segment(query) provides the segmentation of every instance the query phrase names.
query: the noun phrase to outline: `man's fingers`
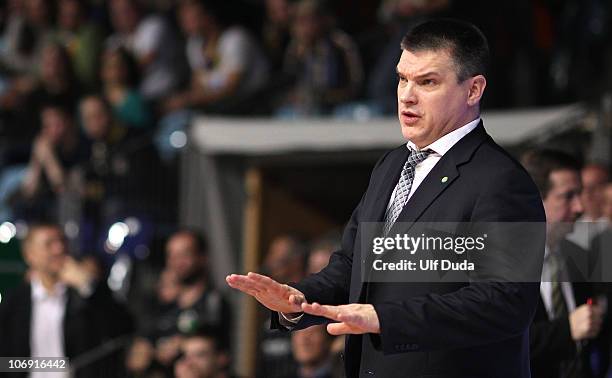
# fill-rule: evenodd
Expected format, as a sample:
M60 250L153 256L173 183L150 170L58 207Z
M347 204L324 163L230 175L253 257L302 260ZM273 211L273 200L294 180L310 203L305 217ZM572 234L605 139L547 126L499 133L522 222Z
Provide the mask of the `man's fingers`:
M327 325L327 330L329 334L337 336L340 335L351 334L355 334L359 333L354 331L356 330L345 323L341 322L339 323L331 323Z
M312 315L318 316L322 316L330 319L338 321L338 316L340 313L337 306L321 305L316 302L312 304L304 303L302 305L302 311L303 311Z
M249 278L260 285L262 285L268 289L268 290L282 288L282 285L269 277L254 272L250 272L247 274L248 278Z
M254 280L247 276L243 275L232 274L225 279L231 287L244 291L251 289L257 290L258 292L262 292L266 290L265 285L262 285Z

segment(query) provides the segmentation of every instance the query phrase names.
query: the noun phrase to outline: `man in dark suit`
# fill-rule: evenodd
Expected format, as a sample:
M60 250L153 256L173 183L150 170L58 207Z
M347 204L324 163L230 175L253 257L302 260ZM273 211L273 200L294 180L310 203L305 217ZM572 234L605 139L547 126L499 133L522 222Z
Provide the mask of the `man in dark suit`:
M228 284L253 296L265 306L279 313L272 315L278 329L300 329L314 324L333 321L326 329L332 334L348 334L345 350L345 367L348 377L530 377L528 328L537 304L538 284L506 281L437 283L429 282L366 282L361 273L361 264L373 256L361 242L364 222L384 222L385 233L399 223L436 222L545 222L544 212L537 189L524 169L491 139L480 120L479 104L486 85L485 70L488 59L488 46L485 38L475 26L455 20L432 20L414 27L404 38L401 45L403 50L398 66L398 112L402 133L408 143L386 153L375 166L367 189L344 231L341 250L333 254L327 267L292 286L281 284L255 273L227 276ZM541 266L545 243L541 237L533 254L536 266Z
M547 231L546 250L539 301L533 323L530 328L531 364L533 377L541 378L578 377L584 378L601 376L607 371L607 348L605 340L599 339L604 311L602 307L597 301L595 286L591 280L591 275L593 255L565 238L572 231L574 223L583 210L580 196L581 192L580 166L572 157L560 151L542 150L527 152L522 159L522 163L534 180L542 196L547 219ZM591 359L597 354L597 360Z
M56 224L44 224L32 225L22 244L24 258L29 268L26 282L7 294L0 304L0 357L68 357L77 377L121 376L123 361L118 349L110 349L87 364L81 358L82 365L78 366L79 358L103 344L131 331L131 321L125 309L114 301L109 291L102 282L98 283L94 273L68 255L66 241L62 231ZM45 373L32 373L44 376ZM16 372L17 377L24 374Z

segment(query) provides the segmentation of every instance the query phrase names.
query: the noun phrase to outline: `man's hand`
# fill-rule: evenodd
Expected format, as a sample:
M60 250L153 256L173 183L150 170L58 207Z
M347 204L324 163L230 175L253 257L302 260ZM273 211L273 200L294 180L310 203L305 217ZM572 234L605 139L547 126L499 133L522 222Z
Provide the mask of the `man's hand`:
M64 266L60 272L60 280L69 286L73 287L80 292L85 292L89 289L93 281L93 277L91 273L86 270L82 265L73 258L70 255L65 258Z
M602 308L598 305L583 304L575 309L569 316L570 329L572 338L575 341L579 341L596 337L599 333L602 325L603 312Z
M335 306L323 305L317 303L309 304L305 303L301 306L303 312L317 316L322 316L338 322L339 323L332 323L327 325L327 330L330 334L335 335L351 334L380 333L380 325L377 313L371 304L351 304Z
M242 275L232 274L226 277L227 284L232 287L252 296L268 309L290 315L301 312L301 304L306 302L304 294L292 287L285 284L281 284L269 277L251 272L246 275Z

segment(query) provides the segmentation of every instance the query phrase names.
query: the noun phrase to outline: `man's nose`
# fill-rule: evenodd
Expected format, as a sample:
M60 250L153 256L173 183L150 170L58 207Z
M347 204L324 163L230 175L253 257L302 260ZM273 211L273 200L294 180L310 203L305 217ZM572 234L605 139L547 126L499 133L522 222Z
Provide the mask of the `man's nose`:
M581 197L577 195L573 197L572 206L572 211L576 214L581 214L584 210L584 209Z
M409 83L404 86L400 88L398 94L400 103L401 102L407 104L416 104L418 101L415 93L414 86L413 84Z

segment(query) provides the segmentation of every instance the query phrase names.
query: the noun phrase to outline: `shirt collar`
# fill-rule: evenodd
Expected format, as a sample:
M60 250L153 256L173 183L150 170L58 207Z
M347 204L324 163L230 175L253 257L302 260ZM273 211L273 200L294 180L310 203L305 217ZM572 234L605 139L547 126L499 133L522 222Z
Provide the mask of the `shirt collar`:
M64 296L66 292L66 286L61 283L56 283L53 289L53 293L51 294L47 291L38 277L33 276L31 280L32 294L32 299L40 301L49 298L55 297L60 298Z
M476 128L480 122L482 118L478 117L476 119L459 128L454 130L443 136L429 145L421 149L422 150L429 149L438 155L442 156L460 140L470 132ZM412 141L408 141L406 145L409 149L414 150L420 150Z

